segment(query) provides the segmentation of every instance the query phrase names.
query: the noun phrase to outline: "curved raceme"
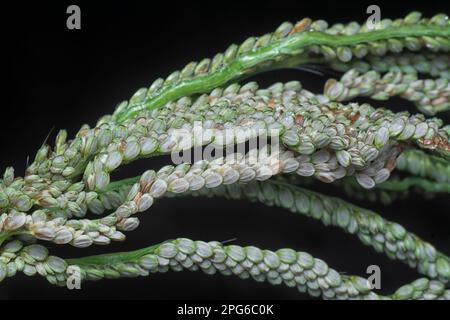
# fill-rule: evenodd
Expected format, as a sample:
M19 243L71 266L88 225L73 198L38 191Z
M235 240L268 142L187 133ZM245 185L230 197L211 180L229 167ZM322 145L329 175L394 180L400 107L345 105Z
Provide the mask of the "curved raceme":
M416 11L401 20L384 19L374 26L354 22L329 26L325 21L306 18L295 24L284 23L272 33L249 38L240 45L232 45L211 59L194 62L138 91L127 101L121 103L112 115L103 116L93 128L84 124L74 138L69 139L65 130L59 131L53 147L44 144L26 170L24 177L16 177L13 168L7 168L0 182L0 282L19 273L44 276L51 284L68 285L75 273L82 280L143 276L158 272L189 270L201 270L208 274L218 273L293 287L312 296L328 299L449 299L450 260L448 256L395 222L387 221L379 214L353 205L343 200L308 190L309 185L325 183L336 185L356 197L388 204L419 190L429 196L450 193L450 127L435 116L450 109L450 23L444 14L425 19ZM51 255L45 245L46 241L80 248L125 240L125 234L139 227L138 214L150 210L155 201L165 198L175 201L180 196L204 196L255 201L283 208L322 221L325 226L333 226L355 235L365 244L393 259L402 261L426 277L405 285L388 296L378 294L364 278L339 274L322 260L292 249L268 250L181 238L131 252L108 254L76 259L65 259ZM312 63L343 73L341 77L324 81L324 90L320 94L307 91L298 81L278 82L264 89L255 82L241 81L246 77L268 70L304 66ZM170 155L174 163L160 168L150 168L137 177L114 180L114 171L138 159L157 157ZM414 103L420 113L410 114L398 106L391 108L388 99L395 96ZM376 108L367 103L352 102L357 96L386 101L383 108ZM190 150L202 150L199 159L186 157ZM206 150L223 151L219 156L209 157Z

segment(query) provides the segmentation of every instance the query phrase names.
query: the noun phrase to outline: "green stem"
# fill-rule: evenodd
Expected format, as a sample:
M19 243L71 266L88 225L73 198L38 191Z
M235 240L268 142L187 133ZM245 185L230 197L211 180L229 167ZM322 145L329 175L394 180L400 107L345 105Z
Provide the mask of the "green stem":
M113 253L98 255L89 256L80 258L66 259L67 264L72 265L82 266L93 265L109 265L113 264L130 262L135 261L141 257L147 254L151 254L162 244L157 244L152 246L133 251L127 252L123 252Z
M403 179L391 179L380 184L376 186L379 189L390 191L402 191L410 189L412 187L418 187L427 192L440 193L450 193L450 184L446 183L441 183L433 181L429 181L429 180L418 177L407 177Z
M173 100L183 96L188 96L197 93L203 93L225 84L233 80L239 79L246 75L254 74L262 66L267 67L267 62L284 60L287 57L299 55L307 47L313 45L323 45L332 47L345 46L353 46L358 44L397 38L429 36L440 36L445 37L450 36L450 28L446 27L415 25L409 25L353 35L331 35L319 32L302 32L274 42L269 45L240 56L217 72L200 76L190 80L183 81L173 87L168 87L162 90L160 94L133 108L125 110L116 116L117 122L122 122L134 116L140 111L144 109L151 110L160 107Z
M131 186L135 183L139 181L140 177L141 176L136 176L134 177L128 178L112 182L109 184L108 185L105 189L101 190L101 193L104 193L114 191L120 189L125 186Z

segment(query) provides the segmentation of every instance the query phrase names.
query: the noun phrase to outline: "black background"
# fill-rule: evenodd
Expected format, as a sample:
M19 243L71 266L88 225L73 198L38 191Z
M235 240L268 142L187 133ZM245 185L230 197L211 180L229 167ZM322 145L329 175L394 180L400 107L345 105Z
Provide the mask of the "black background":
M447 1L298 1L249 2L245 1L191 1L184 3L168 1L71 1L1 4L3 64L2 74L6 81L0 109L0 169L14 165L17 175L23 175L28 155L32 158L49 133L52 140L59 128L66 128L72 136L84 122L93 125L102 114L110 113L118 102L129 97L140 87L147 86L159 76L166 76L191 61L212 56L232 43L239 43L252 35L259 35L272 31L283 21L296 21L306 16L331 22L363 21L367 18L366 9L369 4L379 4L382 17L401 18L414 9L421 11L427 16L450 11ZM355 237L284 210L241 201L225 201L221 199L181 199L161 200L142 216L139 229L127 235L127 241L104 247L93 246L86 249L52 246L51 253L66 257L82 256L91 254L136 249L176 237L220 241L237 238L234 243L241 245L254 245L271 249L286 247L303 250L323 259L339 271L364 276L367 265L378 264L382 271L382 292L389 293L405 283L419 277L417 273L399 262L394 262L364 246ZM0 299L50 298L90 299L97 298L185 299L190 298L208 299L217 298L246 299L308 299L293 289L229 277L184 272L153 275L146 278L124 279L84 283L82 290L75 291L54 287L38 276L29 278L21 274L0 284ZM445 253L450 254L449 232L450 214L448 197L442 196L430 202L418 195L404 201L399 201L388 207L366 203L357 203L381 213L384 217L400 223ZM263 86L277 81L302 80L304 87L319 92L326 78L296 70L272 72L256 78ZM82 30L66 29L66 7L71 4L79 4L82 12ZM121 171L119 175L128 176L161 165L145 159ZM394 99L390 105L399 110L411 108L406 102ZM328 193L339 194L339 190L326 188Z

